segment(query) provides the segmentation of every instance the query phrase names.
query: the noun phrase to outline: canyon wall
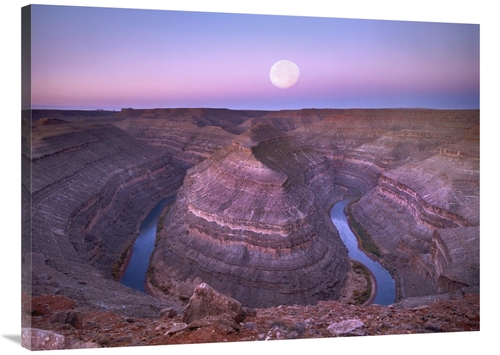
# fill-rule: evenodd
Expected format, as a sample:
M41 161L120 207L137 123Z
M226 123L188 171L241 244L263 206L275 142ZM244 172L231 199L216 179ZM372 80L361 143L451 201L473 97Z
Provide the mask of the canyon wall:
M23 259L23 291L32 295L51 294L63 294L79 301L81 305L136 314L155 314L154 309L160 309L164 306L155 299L123 286L112 279L113 266L120 261L121 255L132 243L136 235L136 231L145 211L149 210L163 197L173 194L181 184L185 169L175 165L170 155L136 140L123 131L108 123L101 123L81 120L69 121L59 118L43 118L33 123L28 138L23 140L23 165L30 176L23 176L23 220L31 222L23 231L22 255Z
M23 291L35 294L65 294L86 306L123 312L151 314L166 303L121 285L115 280L143 217L161 198L176 195L176 203L164 216L165 226L159 235L151 270L150 284L156 291L188 296L194 286L202 281L249 304L306 303L337 296L347 268L345 249L328 217L329 208L348 191L361 197L347 210L350 220L373 241L379 252L371 256L379 260L393 275L398 285L398 299L447 292L466 287L479 287L479 112L475 110L432 110L422 109L255 111L238 111L219 109L164 109L144 110L124 109L119 112L53 111L38 110L23 119L22 193L23 211Z
M202 280L221 292L237 299L245 306L262 307L283 304L309 304L320 300L337 298L345 280L348 267L347 251L323 208L323 203L327 198L340 197L328 175L328 163L311 150L300 148L293 139L271 125L258 124L212 154L208 159L188 170L183 186L178 192L175 205L171 208L164 222L169 226L160 232L152 260L152 284L167 292L188 297L193 291L193 287Z
M336 182L356 188L363 196L349 208L350 216L373 240L380 251L380 260L391 272L399 283L399 298L427 295L459 288L479 286L479 112L474 110L432 110L409 109L405 110L346 110L342 114L327 117L319 123L299 128L292 133L299 142L314 149L329 159L335 168ZM442 240L441 235L447 235L446 241ZM459 239L460 243L453 239L452 235Z

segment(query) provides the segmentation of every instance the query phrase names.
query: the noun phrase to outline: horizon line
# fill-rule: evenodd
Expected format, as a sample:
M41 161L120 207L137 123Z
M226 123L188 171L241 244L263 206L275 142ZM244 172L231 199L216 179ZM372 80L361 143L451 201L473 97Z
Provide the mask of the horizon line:
M424 110L480 110L480 108L443 108L421 107L416 106L414 107L328 107L330 108L324 107L320 108L316 107L291 108L273 109L244 108L212 107L198 106L200 107L185 107L181 106L177 107L158 107L136 108L132 107L110 108L100 108L100 107L92 109L79 106L64 106L56 105L52 106L48 105L33 105L35 106L21 108L21 111L34 110L74 111L99 112L120 112L124 110L160 110L164 109L181 110L186 110L190 109L194 110L199 109L236 111L266 111L270 112L289 111L314 110L354 110L358 109L375 110Z

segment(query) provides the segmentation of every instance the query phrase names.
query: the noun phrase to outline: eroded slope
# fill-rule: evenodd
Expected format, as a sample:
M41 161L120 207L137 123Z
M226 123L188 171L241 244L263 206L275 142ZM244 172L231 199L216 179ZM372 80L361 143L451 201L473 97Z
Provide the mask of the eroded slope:
M320 211L326 215L333 202L341 198L345 189L360 192L361 198L350 210L350 217L376 244L382 262L399 282L399 299L479 286L479 111L420 110L305 110L305 111L253 112L209 109L122 110L120 113L42 111L34 113L38 120L23 141L23 168L32 173L23 176L23 224L30 227L23 232L24 287L32 288L34 294L63 293L92 308L151 313L150 304L161 307L152 297L132 291L113 281L113 273L136 234L141 219L160 198L175 194L188 167L195 166L180 191L178 205L170 214L168 228L182 232L168 251L172 260L186 251L193 261L202 260L203 270L180 259L173 263L185 274L178 274L177 292L188 296L197 273L245 297L271 301L272 295L256 295L244 290L275 280L284 289L290 286L303 302L313 294L334 294L315 285L306 275L326 275L339 266L322 264L318 253L312 253L310 264L323 266L304 268L305 250L324 242L326 256L333 248L342 249L333 242L326 243L322 232L311 239L310 230L330 230ZM263 265L285 266L275 275L251 271ZM233 271L250 259L252 268L241 269L241 275ZM292 265L302 265L295 273L285 269ZM183 288L178 280L192 278ZM174 285L161 279L166 290Z
M174 193L181 183L184 171L175 165L170 155L136 140L123 131L110 124L86 121L67 122L60 119L49 119L38 120L31 128L31 141L25 140L23 163L30 173L23 181L23 207L25 219L31 222L23 234L23 290L28 294L63 294L78 300L79 305L128 313L150 315L164 306L153 298L123 286L112 279L112 270L132 242L144 211L150 209L163 196Z
M479 112L472 110L455 111L451 110L347 110L340 114L329 116L319 123L299 128L292 133L296 139L329 159L335 168L335 178L337 182L357 189L363 197L349 209L351 220L355 221L359 229L358 234L368 234L378 247L381 260L395 277L399 285L399 298L427 295L454 290L460 287L479 287ZM446 235L446 242L440 235Z
M177 194L177 201L166 217L165 223L169 226L160 233L152 261L152 285L168 293L189 296L194 285L204 281L219 291L237 299L245 305L256 307L284 304L309 304L319 300L337 298L344 283L349 266L346 249L321 206L329 198L340 197L328 175L328 164L312 151L302 148L272 125L257 125L216 152L209 158L188 171L183 186Z

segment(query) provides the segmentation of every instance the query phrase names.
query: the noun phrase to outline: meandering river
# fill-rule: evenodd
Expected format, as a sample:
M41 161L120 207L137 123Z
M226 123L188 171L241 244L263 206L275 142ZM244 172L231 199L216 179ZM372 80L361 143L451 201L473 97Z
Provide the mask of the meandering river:
M350 257L362 263L371 271L375 278L377 286L377 292L373 302L374 304L387 305L393 303L395 299L395 282L391 276L379 263L372 260L362 251L358 247L357 239L350 229L347 220L344 210L346 205L350 203L355 197L349 196L334 205L330 213L332 221L338 230L341 238L348 249ZM130 261L120 282L125 285L145 293L145 282L151 254L154 248L158 220L164 207L175 198L169 197L159 202L147 215L141 224L139 230L139 234L134 244Z
M134 244L131 258L127 266L124 274L121 280L122 284L146 293L145 286L146 277L151 254L154 248L158 220L165 206L175 198L173 196L162 200L147 214L139 228L139 234Z
M395 299L395 282L391 275L377 262L369 258L363 251L359 249L357 239L349 227L345 213L345 207L356 198L354 196L347 196L341 201L335 204L330 213L331 218L339 233L342 240L348 249L349 256L353 259L358 261L365 265L371 272L374 276L377 286L376 295L373 301L374 304L387 305L394 303Z

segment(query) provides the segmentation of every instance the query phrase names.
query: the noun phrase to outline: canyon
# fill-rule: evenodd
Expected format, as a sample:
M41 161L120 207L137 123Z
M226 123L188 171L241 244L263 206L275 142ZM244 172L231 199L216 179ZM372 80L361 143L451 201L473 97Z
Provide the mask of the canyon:
M179 289L179 281L191 285L185 285L184 298L190 296L200 278L221 292L237 299L246 306L263 307L284 304L309 304L319 300L338 298L340 289L344 283L349 264L346 250L326 214L320 207L328 205L328 201L337 196L332 181L328 174L328 163L312 151L302 148L274 126L257 124L187 172L182 188L178 191L176 201L164 221L167 226L158 236L158 241L151 263L156 286L166 290ZM172 286L172 275L178 281Z
M22 137L22 218L22 293L29 301L23 303L23 326L46 325L47 311L40 310L33 300L56 297L72 300L75 309L88 317L107 312L126 319L158 318L161 311L170 308L181 314L196 287L203 283L253 309L266 314L277 307L292 307L296 313L311 307L334 307L338 313L355 273L346 251L328 215L332 206L350 193L360 196L346 210L350 225L367 254L388 269L397 284L395 307L411 307L443 299L463 305L465 297L477 307L470 319L478 318L479 298L466 295L479 295L479 110L383 109L308 109L292 111L244 111L220 109L123 109L119 111L78 111L32 110L23 112ZM157 203L168 196L176 199L162 213L147 279L148 293L139 292L119 283L142 219ZM370 312L369 306L358 304L359 312ZM478 324L462 330L478 330Z

